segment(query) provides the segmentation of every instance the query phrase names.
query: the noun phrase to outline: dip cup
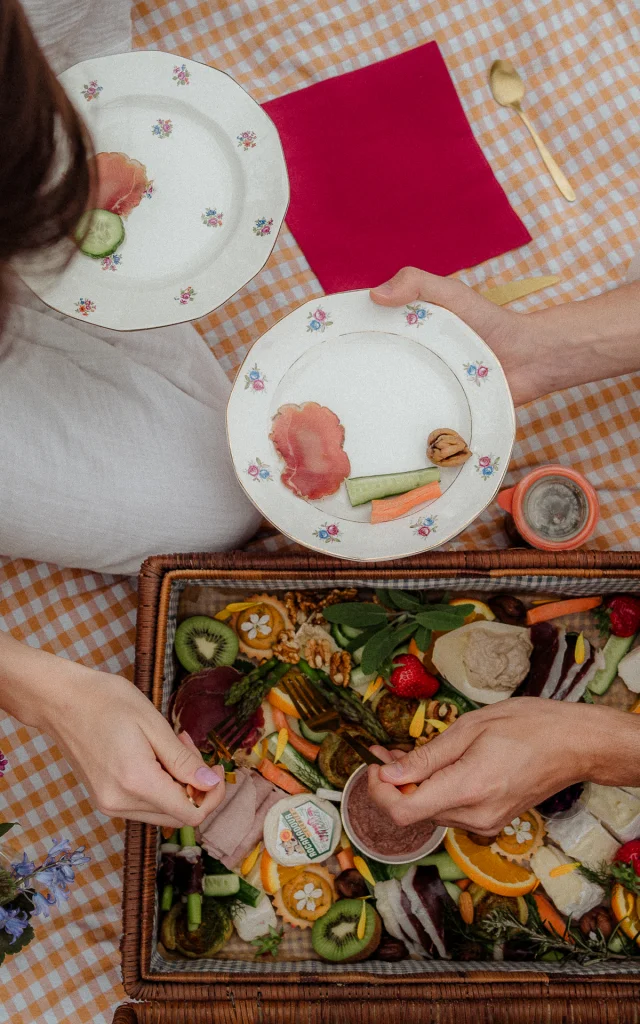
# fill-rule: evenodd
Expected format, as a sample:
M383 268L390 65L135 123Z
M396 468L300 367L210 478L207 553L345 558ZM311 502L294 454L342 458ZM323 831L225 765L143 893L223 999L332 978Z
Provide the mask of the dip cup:
M353 830L350 823L348 810L349 796L355 781L362 772L368 769L368 765L362 764L352 773L343 791L340 807L343 827L346 834L353 846L372 859L380 863L389 864L410 864L414 863L435 850L441 843L446 833L447 829L441 826L436 826L432 835L426 843L413 853L396 855L383 855L378 853L372 848L363 843Z
M576 549L584 544L593 534L599 519L599 503L595 489L583 475L572 469L561 465L548 465L534 470L521 479L516 486L501 491L497 498L498 504L512 515L519 534L526 542L535 548L547 551L563 551ZM527 504L535 487L542 488L548 485L555 485L577 495L582 506L579 518L575 530L557 539L546 537L537 532L527 518Z

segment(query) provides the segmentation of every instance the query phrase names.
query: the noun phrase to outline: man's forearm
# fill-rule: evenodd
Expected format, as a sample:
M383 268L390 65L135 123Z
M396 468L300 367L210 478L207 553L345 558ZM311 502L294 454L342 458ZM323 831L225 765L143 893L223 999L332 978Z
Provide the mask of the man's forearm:
M535 388L538 396L575 385L604 379L640 370L640 282L634 282L590 299L558 305L526 315L524 327L531 350L531 372L535 379Z

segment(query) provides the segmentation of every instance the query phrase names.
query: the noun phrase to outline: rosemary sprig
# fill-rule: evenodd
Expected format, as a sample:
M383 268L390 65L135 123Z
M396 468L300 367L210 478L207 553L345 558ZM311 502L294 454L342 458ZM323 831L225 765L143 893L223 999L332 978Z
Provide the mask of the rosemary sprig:
M602 887L609 896L614 885L619 882L629 891L635 895L640 897L640 877L636 873L634 867L630 864L615 861L611 863L604 861L594 870L581 865L579 870L588 880Z

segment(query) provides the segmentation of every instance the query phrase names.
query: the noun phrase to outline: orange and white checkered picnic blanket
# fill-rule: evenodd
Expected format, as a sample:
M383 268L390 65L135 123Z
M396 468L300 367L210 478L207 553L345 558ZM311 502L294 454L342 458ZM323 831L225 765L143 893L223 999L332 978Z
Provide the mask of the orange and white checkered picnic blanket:
M560 274L562 283L513 307L525 310L591 295L621 284L640 235L637 92L640 13L632 0L521 0L516 4L495 0L325 0L221 0L142 0L134 4L134 46L162 49L209 63L228 72L260 102L395 54L435 37L441 48L473 130L511 202L534 237L530 245L458 275L471 286L492 286L535 274ZM118 978L123 825L94 812L62 756L50 741L6 718L0 721L0 745L12 766L0 787L0 817L20 820L25 830L19 841L31 856L44 851L44 840L62 832L89 846L93 862L81 870L67 909L40 923L37 940L1 968L0 1022L111 1022L113 1007L125 997ZM640 374L555 394L522 409L510 480L514 483L523 467L551 461L566 461L585 473L598 489L603 517L591 545L599 549L640 547L637 480L640 475ZM134 581L5 560L0 563L0 624L20 639L97 668L131 675L136 605ZM232 374L254 341L282 315L322 290L286 227L265 269L225 305L197 325L228 373ZM576 189L578 201L570 206L558 195L518 117L494 104L487 85L488 67L497 56L512 60L525 76L527 110ZM490 510L452 546L505 546L498 513Z

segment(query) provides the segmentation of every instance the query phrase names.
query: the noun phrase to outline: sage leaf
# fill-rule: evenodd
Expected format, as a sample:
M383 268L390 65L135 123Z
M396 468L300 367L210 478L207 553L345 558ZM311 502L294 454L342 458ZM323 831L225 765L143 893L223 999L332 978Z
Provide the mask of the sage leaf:
M398 609L405 611L414 612L419 611L424 608L422 603L419 598L402 590L390 590L389 593L392 601Z
M395 611L396 607L393 602L390 593L387 589L376 588L375 593L380 603L388 609Z
M432 630L424 626L417 625L419 626L415 634L415 641L420 651L425 652L428 650L431 644Z
M359 602L348 602L330 606L323 609L323 616L329 622L341 625L345 625L357 628L363 628L387 622L387 614L385 609L376 604Z
M4 836L5 834L17 824L17 822L6 822L4 823L0 823L0 837Z
M445 632L461 627L464 622L464 617L446 615L440 612L423 612L415 614L415 619L420 625L430 629Z
M366 644L368 640L386 626L387 620L365 629L355 638L349 642L345 649L348 652L352 654L359 650Z
M361 667L366 675L378 672L385 661L390 658L396 648L419 628L415 622L408 622L398 626L391 625L380 631L365 645L362 656Z

